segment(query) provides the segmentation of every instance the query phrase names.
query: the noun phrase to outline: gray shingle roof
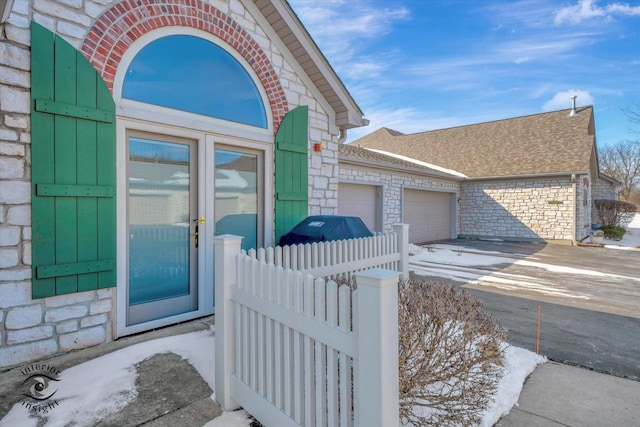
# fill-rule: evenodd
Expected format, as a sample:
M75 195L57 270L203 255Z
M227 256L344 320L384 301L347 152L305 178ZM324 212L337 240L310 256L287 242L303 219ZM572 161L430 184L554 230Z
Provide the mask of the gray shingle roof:
M351 143L352 144L391 152L461 172L470 178L503 177L509 176L565 173L589 171L595 147L595 128L592 106L578 108L576 116L569 116L570 110L563 110L452 128L405 135L393 130L382 128Z
M461 180L461 177L438 170L383 154L372 151L359 147L354 144L339 144L339 159L344 160L349 158L363 161L383 167L388 166L393 166L401 168L409 172L421 173L429 176L446 178L450 179Z

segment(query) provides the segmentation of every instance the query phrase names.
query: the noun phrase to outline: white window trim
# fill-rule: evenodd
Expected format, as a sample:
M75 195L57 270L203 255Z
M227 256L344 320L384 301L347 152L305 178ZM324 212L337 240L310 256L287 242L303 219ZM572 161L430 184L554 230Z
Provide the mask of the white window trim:
M125 117L174 125L207 132L213 129L218 133L266 142L273 142L274 128L269 99L257 75L245 59L228 44L222 40L209 33L198 29L186 27L163 27L140 36L125 52L119 64L114 78L113 97L116 104L116 115ZM197 37L208 41L223 49L239 62L252 79L260 95L265 111L267 122L267 127L263 128L232 122L201 115L153 105L122 98L122 91L127 70L137 54L150 43L160 38L174 35L185 35Z

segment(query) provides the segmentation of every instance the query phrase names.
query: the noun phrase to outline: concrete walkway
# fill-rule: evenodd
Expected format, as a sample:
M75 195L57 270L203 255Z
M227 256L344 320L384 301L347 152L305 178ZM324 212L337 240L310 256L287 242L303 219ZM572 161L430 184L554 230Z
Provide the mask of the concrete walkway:
M629 427L640 426L640 382L599 373L589 370L553 362L549 362L537 367L525 384L520 396L518 405L514 406L508 415L502 418L495 426L500 427L557 427L561 426L580 427L600 427L604 426Z

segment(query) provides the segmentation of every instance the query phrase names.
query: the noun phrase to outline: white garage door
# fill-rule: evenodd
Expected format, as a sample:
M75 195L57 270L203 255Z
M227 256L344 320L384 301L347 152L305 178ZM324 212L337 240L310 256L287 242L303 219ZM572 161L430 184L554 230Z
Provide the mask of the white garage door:
M448 239L451 237L451 193L436 192L410 189L405 189L403 200L403 222L409 224L409 239L410 243L420 243Z
M339 183L338 198L338 214L345 216L356 216L361 218L370 231L374 232L378 231L378 213L377 192L379 187L367 185Z

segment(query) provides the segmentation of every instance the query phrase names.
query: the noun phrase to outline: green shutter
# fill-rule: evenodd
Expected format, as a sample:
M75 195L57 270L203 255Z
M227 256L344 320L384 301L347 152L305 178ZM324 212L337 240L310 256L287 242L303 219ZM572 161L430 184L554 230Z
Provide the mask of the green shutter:
M275 167L275 186L276 190L275 213L275 238L276 244L282 235L286 233L296 224L307 217L308 209L308 106L300 106L289 112L282 121L276 136Z
M116 256L115 143L115 106L109 90L99 74L84 56L61 38L38 24L31 22L31 45L32 209L32 293L33 299L116 286L115 260Z

